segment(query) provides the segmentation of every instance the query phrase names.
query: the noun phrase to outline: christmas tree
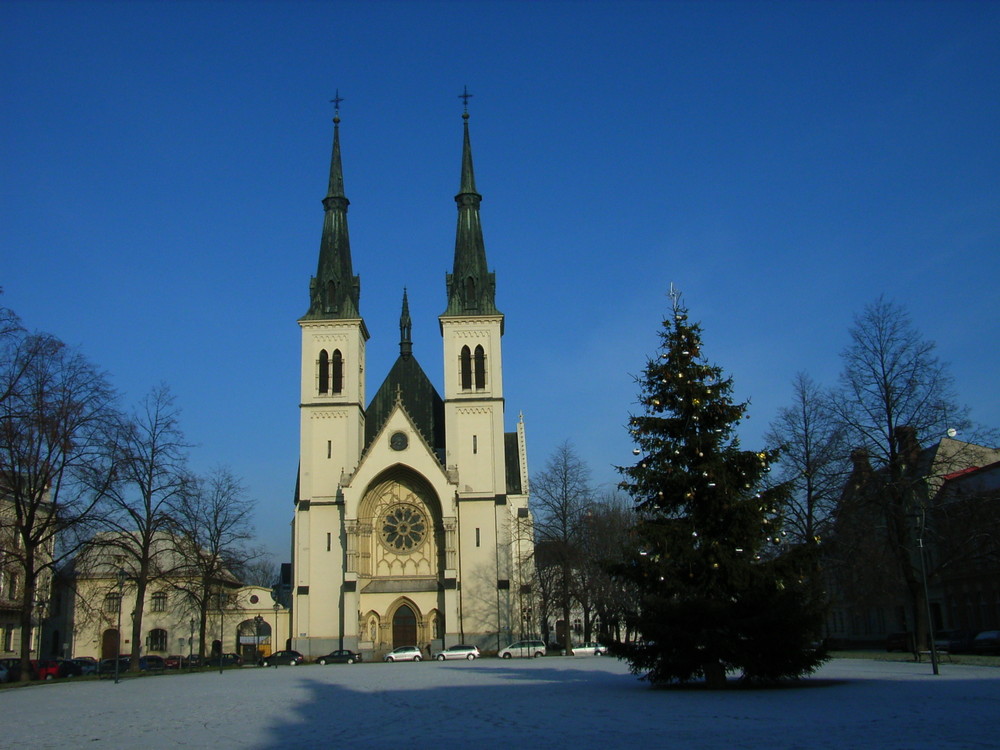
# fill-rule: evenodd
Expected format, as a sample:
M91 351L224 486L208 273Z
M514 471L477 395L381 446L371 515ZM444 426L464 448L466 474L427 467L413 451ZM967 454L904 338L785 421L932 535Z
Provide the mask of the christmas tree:
M704 678L710 687L726 686L726 672L735 672L750 682L768 682L811 673L826 657L814 644L822 624L823 606L816 573L816 544L786 546L780 526L780 510L787 494L783 486L764 488L763 477L777 457L777 450L740 451L736 429L747 413L748 403L733 403L731 378L703 359L700 325L691 324L676 292L671 291L672 311L662 325L660 354L648 362L639 381L643 413L629 419L638 463L619 469L625 478L620 485L635 501L638 519L634 533L635 551L612 571L623 583L639 592L639 604L630 624L642 639L612 646L613 652L630 663L632 671L656 684Z

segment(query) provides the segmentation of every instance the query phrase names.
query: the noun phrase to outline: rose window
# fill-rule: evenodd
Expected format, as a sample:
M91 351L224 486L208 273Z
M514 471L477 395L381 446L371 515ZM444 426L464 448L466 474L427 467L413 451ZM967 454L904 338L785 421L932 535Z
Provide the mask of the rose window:
M381 526L381 540L386 547L394 552L407 553L414 550L420 546L426 537L426 522L423 512L414 506L406 505L397 505L390 509L383 519Z

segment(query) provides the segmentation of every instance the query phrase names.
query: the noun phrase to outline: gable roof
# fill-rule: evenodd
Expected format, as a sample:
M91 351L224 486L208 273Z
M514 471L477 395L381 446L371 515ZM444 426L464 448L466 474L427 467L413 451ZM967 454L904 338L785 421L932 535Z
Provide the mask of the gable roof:
M444 447L444 410L443 401L433 385L413 355L401 354L398 358L369 404L366 413L364 453L368 449L391 414L398 400L403 406L413 423L429 446L443 463Z

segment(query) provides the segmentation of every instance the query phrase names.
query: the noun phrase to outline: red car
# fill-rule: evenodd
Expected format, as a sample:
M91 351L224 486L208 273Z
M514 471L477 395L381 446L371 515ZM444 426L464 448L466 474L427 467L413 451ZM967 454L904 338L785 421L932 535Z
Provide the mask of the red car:
M60 676L60 661L53 659L41 659L37 660L31 660L31 664L33 672L33 679L44 680L51 680Z

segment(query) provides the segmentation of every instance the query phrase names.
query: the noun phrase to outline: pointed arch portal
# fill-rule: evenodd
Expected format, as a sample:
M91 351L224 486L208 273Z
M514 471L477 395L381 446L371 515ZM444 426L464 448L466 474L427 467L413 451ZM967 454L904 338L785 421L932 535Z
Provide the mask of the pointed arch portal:
M403 604L398 608L393 617L392 623L393 647L397 647L407 645L416 645L417 641L417 619L415 614L409 605Z

